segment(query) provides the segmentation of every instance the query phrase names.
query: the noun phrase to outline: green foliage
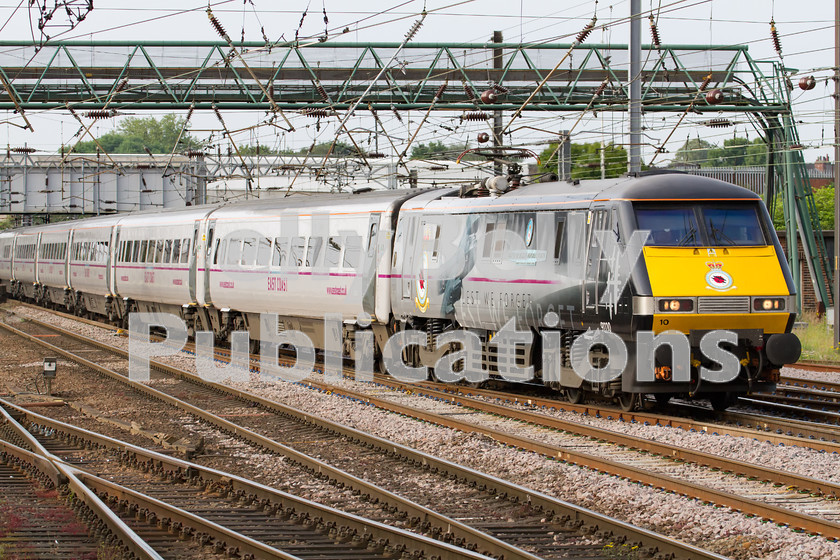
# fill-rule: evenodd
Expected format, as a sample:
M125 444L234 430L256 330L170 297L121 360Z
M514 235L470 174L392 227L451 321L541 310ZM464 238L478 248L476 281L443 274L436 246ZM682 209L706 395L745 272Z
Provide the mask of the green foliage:
M0 230L11 229L15 227L15 223L14 216L10 215L4 215L0 221Z
M834 199L835 193L833 184L814 190L813 195L820 221L820 225L823 230L831 230L834 226ZM781 195L775 198L772 216L774 227L778 230L782 230L786 229L784 218L783 205Z
M601 152L601 143L589 143L579 144L571 143L571 174L573 179L600 179L601 175L600 166ZM606 177L611 178L619 176L627 171L628 155L624 148L611 143L604 146L605 152L604 156ZM557 173L558 163L557 143L553 143L540 154L540 171Z
M724 141L723 148L699 138L689 139L676 152L674 161L679 163L699 165L701 167L722 167L761 166L766 164L767 150L763 139L757 138L752 141L741 137L734 137Z
M463 150L457 147L445 145L442 141L432 141L427 144L419 144L412 149L411 154L411 159L455 159Z
M803 327L795 329L794 332L800 340L802 345L802 360L810 360L836 362L840 361L840 354L834 347L833 332L827 325L824 317L819 317L813 313L803 312L799 319L807 324Z
M153 117L128 117L118 125L117 131L107 133L98 138L99 143L106 152L127 154L132 153L145 153L145 148L154 153L169 153L174 150L179 151L199 147L199 142L193 138L185 131L176 147L176 142L186 120L173 114L168 114L158 120ZM80 142L73 151L80 153L95 153L98 149L95 142L90 140Z
M279 150L263 145L258 145L254 146L250 145L243 145L241 146L237 146L241 155L244 156L253 156L262 155L266 156L285 155L294 155L300 152L293 150Z
M309 153L312 155L324 156L330 152L330 155L338 157L343 156L352 157L358 155L356 148L351 144L337 141L331 153L329 150L333 143L329 142L320 143L315 145L310 152L309 148L304 148L298 151L297 154L302 155Z

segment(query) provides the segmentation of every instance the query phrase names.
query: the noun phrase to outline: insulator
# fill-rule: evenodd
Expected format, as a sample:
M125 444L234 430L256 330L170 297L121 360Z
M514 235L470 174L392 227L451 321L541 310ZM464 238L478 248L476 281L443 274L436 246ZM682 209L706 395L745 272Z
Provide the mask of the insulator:
M33 153L37 150L36 149L31 147L13 147L15 148L10 148L10 152L14 153L27 154Z
M410 41L421 27L423 23L426 16L425 10L421 15L420 19L414 22L412 26L406 34L405 39L406 41Z
M707 103L712 104L710 105L718 104L724 101L724 97L723 92L719 89L715 89L710 91L706 95L706 99Z
M470 85L465 82L463 84L463 88L465 93L470 100L471 101L475 101L476 99L476 95L474 91Z
M222 38L226 40L224 41L229 41L229 38L224 28L221 24L216 18L208 7L207 14L209 19L212 26L220 36Z
M199 159L204 157L205 153L201 150L187 150L186 154L188 158L195 159Z
M496 92L505 94L509 92L509 88L506 87L499 84L494 83L493 85L492 83L492 87Z
M302 115L314 118L323 118L328 117L332 114L328 109L322 108L305 108L300 111Z
M86 118L97 119L103 119L110 118L114 117L116 113L110 110L91 110L85 113Z
M482 121L487 120L488 116L486 112L480 111L473 112L469 112L462 115L461 118L462 121Z
M403 123L403 120L396 107L392 104L391 107L391 109L395 116L398 120L399 122Z
M609 82L605 79L599 86L598 88L593 95L593 98L598 97L604 92Z
M477 141L480 143L486 143L490 138L489 134L485 132L482 132L477 135Z
M782 48L780 40L775 24L774 19L771 18L770 26L771 30L771 36L775 51L782 57Z
M438 100L440 99L447 88L448 84L444 83L438 88L437 92L434 97Z
M482 92L481 97L481 101L486 104L490 104L494 103L498 100L498 96L494 89L489 89Z
M597 21L597 17L593 16L592 20L580 31L576 38L575 42L579 44L579 43L583 43L593 30Z
M654 19L654 15L653 17L652 13L649 17L652 40L653 45L658 49L662 48L661 47L661 42L660 37L657 26Z
M367 154L368 159L378 159L386 157L387 156L383 153L379 152L372 152Z
M723 128L728 127L733 125L732 121L728 119L724 118L716 118L704 122L705 125L712 128Z
M274 96L274 87L273 83L271 84L269 84L267 90L269 95L273 100Z
M788 149L793 150L800 150L804 148L805 147L801 144L797 143L793 143L789 145L788 144Z
M326 103L330 103L330 99L325 88L319 83L321 82L317 82L316 85L316 90L317 90L319 94Z
M127 86L128 82L128 78L124 78L120 80L115 89L116 94L117 93L123 91Z
M789 76L785 75L785 83L788 90L789 91L793 91L794 87L792 82Z
M194 105L191 105L186 115L185 120L188 123L194 111Z
M704 79L699 88L700 91L703 91L708 86L711 81L712 77L709 73Z
M816 85L816 79L812 76L809 76L799 79L799 88L806 91L814 89Z

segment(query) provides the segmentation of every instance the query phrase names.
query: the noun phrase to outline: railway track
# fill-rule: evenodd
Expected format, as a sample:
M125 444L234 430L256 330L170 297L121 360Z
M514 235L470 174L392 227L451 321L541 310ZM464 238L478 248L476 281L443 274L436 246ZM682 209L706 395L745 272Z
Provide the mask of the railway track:
M401 531L281 492L231 474L165 455L98 434L34 413L0 400L1 404L36 441L32 444L76 467L77 475L118 512L129 518L134 517L140 533L145 528L140 521L204 546L203 553L216 553L228 557L301 559L316 558L352 558L358 560L376 560L384 558L462 558L478 560L484 556L406 531Z
M606 544L615 545L608 533L619 535L616 539L644 543L646 547L682 557L712 558L716 556L564 503L549 497L360 432L326 422L306 414L199 380L156 363L154 369L166 371L167 381L160 387L193 403L188 404L160 394L156 396L238 436L318 470L344 485L358 488L362 481L335 468L305 456L302 450L314 446L337 462L346 456L345 463L357 461L359 450L371 457L360 465L341 464L341 467L352 467L369 476L379 476L383 484L392 484L393 491L365 488L377 500L394 503L396 491L408 493L451 516L444 519L414 505L396 504L399 509L410 508L433 520L430 530L470 544L478 540L482 549L507 558L516 557L518 544L545 558L559 556L559 550L574 546L588 548L588 554L597 557ZM600 544L575 544L584 537L590 541L593 527L598 527ZM104 368L90 363L91 357L87 352L86 359L76 356L71 358L104 373ZM439 487L442 491L430 496L426 490L417 495L417 488ZM468 512L473 529L451 518L464 517ZM69 333L63 333L58 337L49 337L51 342L72 338L81 343ZM563 527L576 529L562 533L563 538L558 543L558 523ZM57 334L55 327L40 324L38 328ZM111 355L100 359L114 361L113 350L99 348ZM113 378L128 382L120 373L108 372ZM269 414L255 415L253 404ZM69 352L50 345L54 351L70 356ZM296 449L279 444L278 439L291 443ZM511 543L500 550L498 540ZM141 386L135 388L148 393L153 389ZM31 339L46 344L31 334L48 334L30 332ZM405 479L424 483L405 485ZM357 451L342 453L348 447L355 447ZM438 530L441 520L449 524ZM27 329L37 323L26 321ZM584 527L573 527L582 520ZM528 557L519 549L520 557ZM485 536L474 532L480 529Z
M5 442L0 443L0 543L3 557L49 558L62 559L95 558L100 546L115 550L98 539L90 536L89 531L92 527L76 514L68 499L66 490L60 487L60 475L48 462L25 450Z
M675 464L669 459L662 459L658 474L649 464L644 468L614 460L579 451L568 451L569 447L581 447L581 440L577 439L569 446L545 445L531 439L519 437L493 430L483 429L461 422L408 407L400 407L386 401L334 387L321 386L321 390L330 390L399 413L467 431L478 431L503 442L567 461L583 464L604 472L608 472L728 507L835 538L840 535L840 525L830 519L824 519L734 494L732 486L722 490L661 474ZM691 460L726 470L772 480L780 485L796 485L802 488L814 488L816 492L828 495L840 495L840 488L831 484L779 473L753 465L738 464L727 460L663 446L657 447L651 442L643 443L632 438L622 438L619 444L627 447L674 457L682 461ZM835 503L788 491L776 492L775 502L782 504L797 502L800 507L823 510L827 507L835 519L840 515L840 511ZM605 437L611 450L607 455L614 455L615 434L589 432L588 437ZM760 486L747 489L742 486L739 490L743 494L759 494L766 497L774 492ZM241 398L254 399L225 387L215 387L221 392ZM258 399L260 405L274 410L289 409ZM580 427L565 426L575 438L580 435ZM510 416L510 412L497 409L489 412ZM171 372L183 379L190 379L190 374ZM450 398L444 394L432 396L438 400ZM621 451L626 455L638 455L637 451ZM417 391L418 387L411 385L402 389ZM645 456L642 462L649 463L651 457ZM157 369L172 369L156 364ZM264 424L266 419L260 418L259 423ZM551 429L560 429L556 423ZM533 418L525 420L535 424Z

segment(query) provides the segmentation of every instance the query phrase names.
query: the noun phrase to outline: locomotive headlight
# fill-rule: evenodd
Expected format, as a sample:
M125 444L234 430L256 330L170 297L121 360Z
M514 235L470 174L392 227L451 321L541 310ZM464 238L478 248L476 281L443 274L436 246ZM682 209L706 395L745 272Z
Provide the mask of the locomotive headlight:
M694 308L694 300L687 298L663 298L658 300L658 312L679 312L686 313L693 312Z
M786 298L782 297L773 297L771 298L754 298L753 303L753 310L760 312L780 312L786 310Z

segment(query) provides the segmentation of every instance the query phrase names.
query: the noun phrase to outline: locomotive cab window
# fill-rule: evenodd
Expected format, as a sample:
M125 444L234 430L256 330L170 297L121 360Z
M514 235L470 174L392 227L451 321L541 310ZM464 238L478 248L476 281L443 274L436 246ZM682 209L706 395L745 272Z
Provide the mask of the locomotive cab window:
M762 246L767 244L767 239L755 204L705 204L691 207L656 205L637 206L635 210L638 229L651 231L645 244L651 246L692 247L703 246Z
M657 246L702 246L704 243L693 207L674 207L660 206L658 207L644 207L636 208L637 229L650 231L646 245Z
M741 246L758 246L767 244L758 216L755 205L744 206L702 207L703 220L711 245L718 246L736 245Z

